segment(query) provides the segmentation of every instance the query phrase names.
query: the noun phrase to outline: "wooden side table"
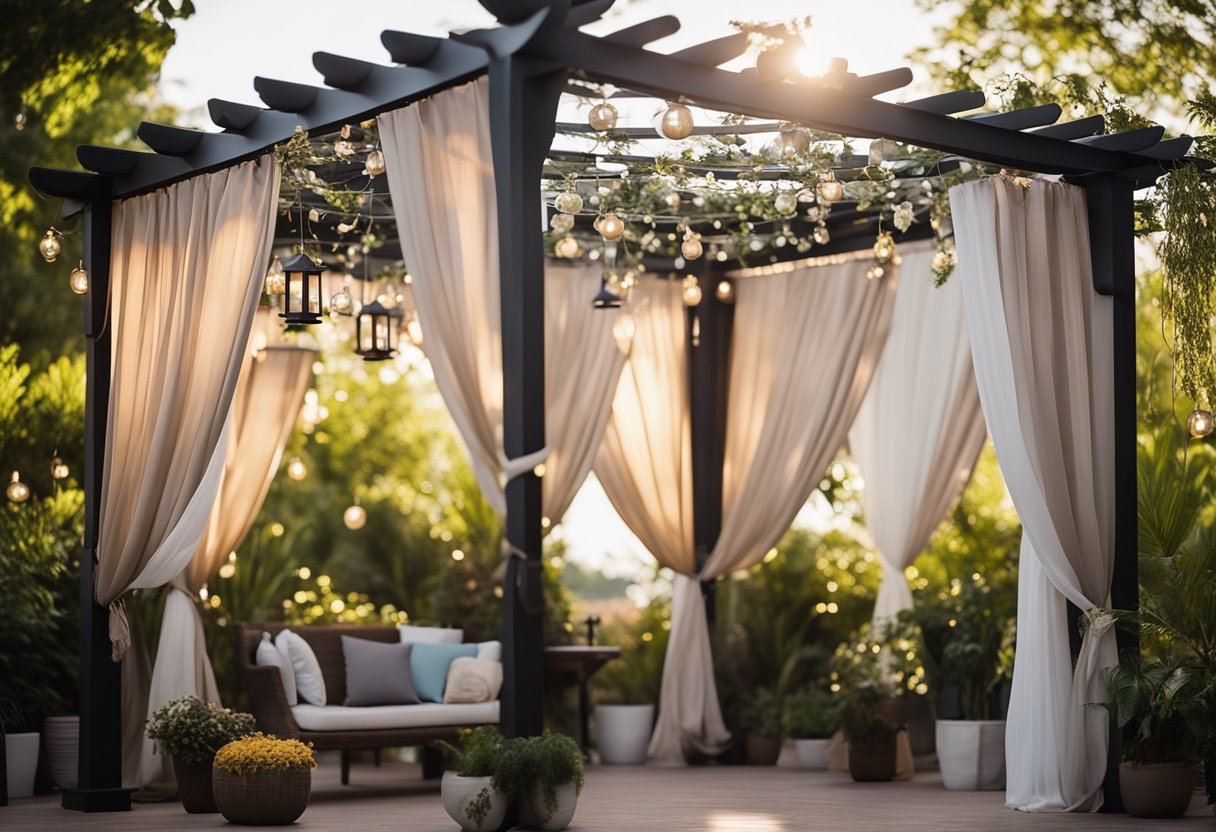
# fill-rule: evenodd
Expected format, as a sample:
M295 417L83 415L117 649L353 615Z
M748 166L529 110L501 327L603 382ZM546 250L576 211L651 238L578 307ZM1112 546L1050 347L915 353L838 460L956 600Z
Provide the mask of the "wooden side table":
M544 672L546 685L563 686L573 684L578 685L579 723L579 744L585 756L589 753L589 707L588 680L601 667L609 661L620 656L621 650L615 646L592 646L573 645L545 647Z

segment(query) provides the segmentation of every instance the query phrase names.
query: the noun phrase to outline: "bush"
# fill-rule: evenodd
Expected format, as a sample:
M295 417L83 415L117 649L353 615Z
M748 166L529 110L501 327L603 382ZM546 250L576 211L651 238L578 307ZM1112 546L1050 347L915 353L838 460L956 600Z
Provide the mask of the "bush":
M456 762L458 775L465 777L481 777L494 776L498 770L504 747L506 742L496 726L482 726L475 729L461 730L458 747L441 740L434 743L450 759Z
M171 755L180 762L210 762L220 748L251 733L255 725L253 715L234 712L196 696L187 696L170 702L153 713L146 723L146 735L154 741L158 753Z
M898 733L902 726L889 720L884 712L881 693L873 688L862 688L850 692L846 697L843 713L843 725L849 741L870 742L886 740Z
M797 739L818 739L831 737L840 727L844 702L842 697L834 696L821 688L812 686L793 694L787 698L783 717L786 736Z
M774 690L762 687L756 689L745 701L741 716L742 727L749 733L765 737L778 737L782 735L783 719L783 701Z
M571 783L580 794L584 783L584 769L581 749L572 739L562 734L546 731L542 736L516 738L505 741L494 780L494 786L514 801L541 792L548 816L557 810L557 788Z

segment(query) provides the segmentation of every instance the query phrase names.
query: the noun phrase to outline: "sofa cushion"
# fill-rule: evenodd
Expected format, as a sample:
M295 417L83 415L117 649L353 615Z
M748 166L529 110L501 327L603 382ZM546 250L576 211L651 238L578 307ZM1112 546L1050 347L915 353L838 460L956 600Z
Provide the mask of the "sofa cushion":
M323 707L327 702L325 682L316 656L309 644L291 629L281 631L276 638L276 646L285 651L290 659L294 672L298 697L305 702Z
M278 647L272 640L271 635L264 631L258 645L255 658L257 666L276 666L279 670L287 701L291 705L297 704L298 698L294 670L290 659L285 650Z
M420 700L413 684L410 668L410 655L413 645L400 643L384 643L343 635L341 639L345 659L346 675L345 706L363 706L419 704Z
M399 626L400 641L404 643L435 644L459 644L463 642L463 630L458 628L449 628L418 626L403 624Z
M421 700L425 702L442 702L444 690L450 664L453 659L460 657L475 657L477 653L477 644L414 644L410 657L410 667L415 688Z
M497 662L502 662L502 646L501 642L497 640L478 643L477 659L481 660Z
M500 662L475 658L460 657L453 660L450 665L444 693L444 704L488 702L497 698L503 682L503 667Z
M418 705L394 705L363 707L296 705L291 709L299 728L305 731L339 731L384 730L400 728L417 728L495 724L499 722L499 701L474 704L448 704L426 703Z

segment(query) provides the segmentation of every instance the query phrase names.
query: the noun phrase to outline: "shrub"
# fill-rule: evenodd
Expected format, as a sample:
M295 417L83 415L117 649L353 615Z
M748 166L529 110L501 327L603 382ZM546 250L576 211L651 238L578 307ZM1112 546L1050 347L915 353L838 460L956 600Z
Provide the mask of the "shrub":
M147 736L155 742L158 753L171 755L181 762L209 762L220 748L251 733L254 727L254 717L249 714L234 712L195 696L187 696L170 702L153 713L146 723Z
M843 713L843 722L846 734L850 741L863 742L872 742L885 740L894 736L903 727L887 719L883 709L882 696L875 688L861 688L848 692Z
M580 748L571 738L562 734L546 731L542 736L514 738L504 742L497 772L494 777L494 786L512 799L520 799L540 792L543 798L548 819L557 808L557 788L571 783L580 794L584 783L583 755Z
M783 716L786 736L797 739L815 739L831 737L840 728L844 700L818 687L809 687L791 695L787 699Z

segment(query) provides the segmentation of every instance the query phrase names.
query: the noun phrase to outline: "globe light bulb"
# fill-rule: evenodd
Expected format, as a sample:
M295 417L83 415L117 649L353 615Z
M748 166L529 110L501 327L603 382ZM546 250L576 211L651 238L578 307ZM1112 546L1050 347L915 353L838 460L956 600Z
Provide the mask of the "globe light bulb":
M570 190L558 194L554 200L554 206L560 212L567 214L575 214L581 211L583 207L583 199L577 192Z
M794 214L798 209L798 200L796 194L786 191L777 194L774 200L774 209L780 214L784 216L789 216Z
M6 490L6 494L9 500L15 503L23 503L30 497L30 489L26 484L20 481L18 471L12 471L11 480Z
M695 276L690 275L685 277L682 284L683 292L683 301L686 307L695 307L702 301L702 291L700 287L699 282Z
M80 261L79 265L70 272L69 282L69 286L72 292L79 295L85 295L88 291L88 277L83 265L83 261Z
M286 279L281 261L279 257L275 256L268 270L264 285L265 290L268 295L281 295L285 294L286 288Z
M686 260L694 260L700 258L703 253L703 247L699 235L691 235L684 240L681 246L681 253Z
M369 153L365 163L365 168L369 177L373 178L384 173L386 169L384 156L381 150L375 149Z
M61 458L56 457L52 460L51 467L51 474L53 479L58 480L66 479L70 472L68 467Z
M895 253L895 244L891 234L888 232L881 232L878 236L873 247L873 253L875 258L879 263L886 264L893 260Z
M298 458L293 458L287 465L286 472L289 478L294 481L299 481L304 479L307 475L307 468L304 462Z
M624 222L614 213L609 213L600 217L599 225L598 229L605 240L612 241L618 240L623 236L625 228Z
M1192 437L1199 438L1204 438L1211 434L1216 426L1216 422L1211 411L1201 408L1197 408L1190 415L1188 419L1188 428Z
M657 116L655 123L655 129L661 136L670 140L683 140L692 134L694 125L692 114L685 105L677 103L669 103L667 108Z
M583 251L577 239L572 236L568 235L558 240L555 244L554 251L557 256L568 259L575 259L581 256Z
M349 292L344 289L342 289L332 295L330 301L330 310L332 314L345 315L350 315L353 310L353 301Z
M366 512L364 508L356 504L350 506L344 511L343 518L344 525L351 530L356 530L360 529L365 525L367 517Z
M565 234L571 231L575 224L574 218L571 214L563 213L555 213L550 220L550 225L553 231L561 234Z
M715 294L718 300L724 303L733 303L734 299L733 284L728 280L720 280L716 287Z
M826 225L821 223L814 228L813 237L815 243L821 245L827 244L830 240L830 234Z
M54 262L60 254L62 247L59 238L59 233L53 228L46 230L43 238L39 241L38 246L41 255L46 262Z
M595 105L591 110L588 117L589 125L594 129L601 132L613 130L616 126L618 118L618 111L613 105L605 101L605 102Z
M817 190L818 196L820 201L826 203L833 203L841 200L844 196L844 189L842 183L834 178L827 178L818 183Z

